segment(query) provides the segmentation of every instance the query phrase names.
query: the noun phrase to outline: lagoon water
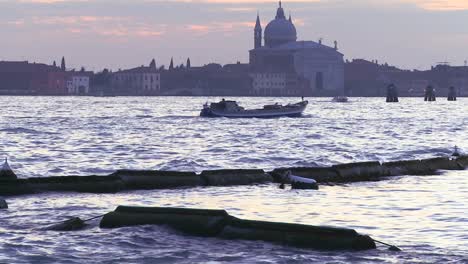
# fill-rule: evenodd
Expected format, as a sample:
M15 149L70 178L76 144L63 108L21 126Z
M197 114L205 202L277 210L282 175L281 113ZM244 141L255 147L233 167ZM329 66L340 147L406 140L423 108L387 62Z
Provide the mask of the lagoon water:
M11 209L0 212L0 263L246 263L298 263L309 262L348 263L352 261L363 263L468 263L468 171L446 171L436 176L411 176L393 177L383 181L320 187L318 192L281 190L272 184L254 186L140 191L98 195L92 194L54 193L6 198ZM206 100L215 101L221 98L160 97L123 97L105 98L83 97L0 97L0 157L9 156L10 165L20 177L30 177L107 174L119 169L156 169L200 171L206 169L231 168L260 168L268 170L278 167L328 165L347 162L375 160L385 161L451 155L454 144L468 152L468 99L462 98L455 103L441 98L431 104L418 98L401 98L401 103L385 104L383 98L352 98L350 103L332 103L328 98L313 98L303 118L257 119L208 119L198 117L199 109ZM383 241L397 244L404 252L392 252L380 246L378 250L359 252L323 252L252 241L232 241L184 236L168 228L155 226L134 227L111 230L98 229L96 220L87 230L69 233L42 231L37 228L75 216L86 218L112 211L118 205L168 206L225 209L232 215L251 219L349 227ZM250 107L277 102L295 102L296 98L237 98L243 106Z

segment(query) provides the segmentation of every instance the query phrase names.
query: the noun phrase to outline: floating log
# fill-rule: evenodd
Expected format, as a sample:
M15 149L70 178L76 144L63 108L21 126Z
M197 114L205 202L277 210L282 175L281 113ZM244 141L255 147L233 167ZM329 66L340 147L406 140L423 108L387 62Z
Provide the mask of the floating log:
M119 177L109 176L63 176L61 177L54 177L32 178L27 179L29 185L35 192L58 191L67 191L87 193L115 193L120 191L124 189L124 184Z
M421 162L425 164L429 169L434 171L441 170L463 170L463 168L459 163L458 165L457 159L453 159L446 157L437 157L439 158L434 158L421 160Z
M24 179L14 179L12 180L6 180L1 182L0 185L0 195L4 196L21 195L31 194L35 193L35 191L28 182L28 180Z
M183 172L167 171L145 170L119 170L111 175L112 176L120 177L125 184L126 188L131 189L160 189L165 188L188 187L193 187L202 185L201 177L194 172Z
M231 216L224 210L209 210L199 209L135 207L119 206L115 211L107 214L101 220L100 227L105 228L115 228L128 226L147 225L165 225L188 234L207 237L212 236L216 236L227 239L236 239L259 240L300 247L331 250L359 250L372 249L376 248L374 241L368 236L358 234L355 230L329 227L312 226L306 225L243 220Z
M414 175L435 175L437 171L427 165L428 164L419 160L406 160L404 161L386 162L382 164L383 172L383 176L393 176Z
M355 230L342 228L284 223L246 220L231 217L229 222L220 235L221 238L232 239L259 240L284 244L285 245L323 250L364 250L377 248L374 242L369 236L359 235Z
M0 209L8 209L8 205L6 201L7 200L5 200L1 198L0 199Z
M332 166L338 173L340 177L342 182L347 182L364 181L375 180L382 176L383 176L383 168L379 162L356 162L358 163L353 163L336 165Z
M438 170L459 170L468 168L468 156L461 155L457 157L443 157L420 160L411 160L380 163L376 162L364 162L336 165L331 167L291 168L280 168L266 174L263 170L222 170L204 171L199 175L193 172L143 171L120 170L108 176L75 176L35 178L23 179L5 178L1 180L0 189L0 195L4 196L30 194L51 191L64 191L98 193L115 193L122 190L155 189L181 187L246 185L274 182L290 184L292 180L285 178L285 173L289 171L294 175L301 177L315 180L319 183L341 183L365 181L375 181L387 176L422 175L436 175Z
M127 226L146 225L166 225L189 234L201 236L215 236L223 229L229 216L225 210L186 209L182 208L140 207L119 206L115 211L107 214L103 217L100 223L100 228L114 228Z
M54 191L92 193L115 193L124 189L124 185L120 178L108 176L65 176L61 177L52 177L34 178L11 180L3 181L0 185L0 194L5 196L31 194L52 191Z
M295 167L291 168L282 168L276 169L269 174L274 178L274 182L281 183L284 181L285 172L290 171L294 175L315 180L319 183L332 182L336 182L340 180L340 177L335 169L330 167ZM288 179L285 183L292 183Z
M11 168L8 163L8 161L6 157L4 163L0 169L0 181L8 180L17 179L17 177L16 175Z
M463 155L459 156L456 160L457 162L462 168L467 169L468 167L468 155L464 156L465 155Z
M45 228L44 230L57 231L75 231L83 229L86 225L84 221L81 219L77 217L70 219L60 223L56 224L50 226Z
M222 186L245 185L256 184L273 182L272 176L264 172L264 170L210 170L206 171L203 171L200 176L204 182L207 186Z

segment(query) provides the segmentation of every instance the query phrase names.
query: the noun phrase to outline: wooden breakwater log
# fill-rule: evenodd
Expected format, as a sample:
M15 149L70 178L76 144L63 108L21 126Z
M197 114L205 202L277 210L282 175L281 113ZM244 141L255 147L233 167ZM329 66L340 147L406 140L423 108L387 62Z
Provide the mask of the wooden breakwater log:
M360 250L375 249L376 245L371 237L359 234L355 230L342 228L319 226L315 226L296 224L246 220L231 217L229 222L220 234L220 237L228 239L260 240L269 242L280 243L286 245L324 250Z
M146 207L137 207L119 206L115 211L107 214L103 217L100 223L100 227L105 228L113 228L129 226L146 225L166 225L183 232L194 235L203 236L214 236L221 232L228 220L229 216L225 210L192 209L178 208Z
M420 161L423 163L432 170L436 171L439 170L461 170L465 168L458 163L457 159L454 159L446 157L438 157L436 158L424 159Z
M8 209L8 205L6 201L7 200L5 200L2 198L0 198L0 209Z
M344 182L350 182L363 181L376 180L384 175L383 171L384 172L383 168L379 162L358 162L356 163L343 164L337 165L333 165L332 168L336 170L339 176L339 181Z
M459 156L456 160L460 167L462 167L464 169L468 169L468 155L461 155L463 156Z
M334 168L330 167L294 167L292 168L280 168L276 169L269 173L273 178L275 182L280 183L285 183L289 184L291 183L290 179L284 177L289 170L293 176L294 175L310 179L313 179L319 183L333 182L337 182L341 179L338 173Z
M0 195L5 196L10 196L21 195L32 194L36 192L29 183L28 180L24 179L15 179L11 180L8 180L0 181Z
M188 187L193 187L202 185L201 177L194 172L184 172L168 171L146 170L119 170L114 173L110 175L112 176L119 177L125 184L126 188L131 189L161 189L165 188Z
M44 230L55 231L74 231L83 229L86 225L86 223L81 219L77 217L75 217L57 224L52 225L45 228L44 229Z
M28 178L27 181L30 187L36 192L59 191L69 191L87 193L115 193L120 191L124 189L124 184L122 180L118 177L112 176L64 176L62 177L54 177L32 178Z
M119 206L116 210L105 215L100 222L100 228L116 228L129 226L148 225L162 225L171 227L179 231L192 235L207 237L212 236L228 239L258 240L283 244L293 246L318 249L331 250L358 250L373 249L377 247L371 237L358 234L355 230L342 228L313 226L296 224L243 220L231 216L224 210L191 209L179 208L145 207L137 207Z
M414 175L435 175L437 170L432 169L427 163L420 160L405 160L403 161L386 162L382 164L383 170L383 174L386 176L393 176Z
M203 171L200 175L205 185L210 186L222 186L245 185L256 184L273 182L272 176L268 174L263 170L259 169L249 170L236 169L238 170L209 170Z

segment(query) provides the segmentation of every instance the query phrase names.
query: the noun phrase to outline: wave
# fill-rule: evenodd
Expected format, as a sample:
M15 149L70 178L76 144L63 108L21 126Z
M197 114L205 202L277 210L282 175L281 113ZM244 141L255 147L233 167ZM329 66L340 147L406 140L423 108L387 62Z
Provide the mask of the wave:
M10 128L0 129L0 132L2 132L14 134L56 134L56 133L45 131L40 131L32 129L26 128L19 127L15 128Z

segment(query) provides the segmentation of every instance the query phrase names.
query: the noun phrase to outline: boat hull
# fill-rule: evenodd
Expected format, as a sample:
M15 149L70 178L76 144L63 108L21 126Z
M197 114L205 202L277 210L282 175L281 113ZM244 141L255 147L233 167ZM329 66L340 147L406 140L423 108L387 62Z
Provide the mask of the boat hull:
M291 117L301 117L303 112L307 106L307 102L298 106L288 108L265 110L267 109L250 110L246 110L233 112L221 111L217 111L210 108L205 108L201 110L200 116L205 117L215 117L238 118L268 118Z

